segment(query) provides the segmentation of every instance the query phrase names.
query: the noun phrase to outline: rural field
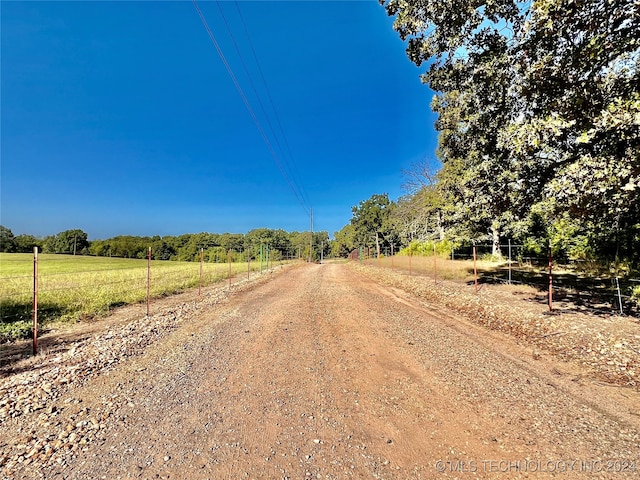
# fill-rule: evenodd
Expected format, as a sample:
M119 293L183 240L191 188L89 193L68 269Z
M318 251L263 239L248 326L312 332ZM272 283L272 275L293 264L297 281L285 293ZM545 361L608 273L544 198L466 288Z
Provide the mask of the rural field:
M38 258L39 319L45 326L56 321L75 321L81 319L89 319L106 314L114 307L145 301L147 294L147 260L50 254L41 254ZM33 254L0 253L0 340L7 339L24 338L30 334L33 293ZM202 277L200 277L200 263L153 260L151 264L151 297L156 298L182 291L200 284L207 285L229 278L229 263L202 263ZM248 263L231 263L231 272L233 276L248 272ZM260 262L254 262L249 266L253 272L260 269Z
M102 321L76 325L43 336L44 352L32 359L19 355L29 342L15 343L2 355L0 393L0 479L185 478L323 478L431 479L436 478L638 478L640 474L640 391L635 379L640 370L640 324L633 318L592 315L563 306L564 311L548 316L535 288L486 286L477 294L445 280L435 286L428 277L368 265L337 263L288 265L238 282L230 292L222 285L208 285L199 296L194 289L158 300L153 315L147 318L137 307L124 307Z

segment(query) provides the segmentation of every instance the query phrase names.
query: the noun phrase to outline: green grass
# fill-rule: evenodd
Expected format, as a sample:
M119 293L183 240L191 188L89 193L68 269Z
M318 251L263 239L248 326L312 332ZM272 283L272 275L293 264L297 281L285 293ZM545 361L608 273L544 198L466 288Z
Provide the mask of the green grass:
M55 321L73 321L90 318L104 314L113 307L145 301L147 293L147 260L41 254L38 258L38 317L43 324ZM30 337L33 293L33 255L0 253L0 341ZM194 262L151 261L151 297L159 297L179 292L199 285L200 263ZM209 285L227 278L229 273L229 264L203 263L203 285ZM233 263L232 275L247 272L247 263ZM252 271L258 270L260 264L256 262L251 262Z

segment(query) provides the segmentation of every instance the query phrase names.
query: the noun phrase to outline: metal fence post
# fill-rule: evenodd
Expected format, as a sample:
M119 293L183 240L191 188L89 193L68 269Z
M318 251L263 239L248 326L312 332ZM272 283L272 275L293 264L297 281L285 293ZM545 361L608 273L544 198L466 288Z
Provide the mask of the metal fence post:
M623 308L622 298L621 293L618 276L616 276L616 285L617 289L618 297L620 312L621 315L624 315Z
M33 355L37 354L38 323L38 247L34 247L33 251L34 255L33 264L33 307L32 318L33 322L32 327L33 343L32 345Z
M476 258L477 260L476 251L476 247L474 244L473 249L473 253L474 273L474 278L475 292L477 295L478 291L478 284L477 271L477 267Z
M394 243L392 243L391 246L391 267L393 270L394 266L394 254L395 256L394 247Z
M512 259L511 250L511 241L509 238L508 245L508 283L510 286L512 279L512 267L511 263Z
M548 297L548 301L549 311L553 311L553 295L552 290L553 286L552 271L553 260L552 255L552 245L550 239L549 244L549 276Z
M434 285L437 285L437 260L436 243L434 242L433 250L434 256Z
M412 273L412 252L410 249L409 256L409 274L411 277ZM411 248L410 246L409 248Z
M151 272L151 246L149 246L148 249L147 282L147 303L146 316L149 317L150 315L150 294Z
M204 252L203 248L201 248L200 253L200 260L199 279L199 297L201 294L202 285L203 269L203 264Z

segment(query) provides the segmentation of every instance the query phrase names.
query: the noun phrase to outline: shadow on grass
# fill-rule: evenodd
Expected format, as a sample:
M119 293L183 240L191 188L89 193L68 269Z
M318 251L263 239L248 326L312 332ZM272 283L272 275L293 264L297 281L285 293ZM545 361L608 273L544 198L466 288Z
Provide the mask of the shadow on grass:
M586 312L597 315L607 316L620 313L620 307L618 293L615 283L615 279L584 277L577 274L565 272L561 273L553 272L553 292L554 310L558 313L567 313ZM511 283L517 285L526 285L536 289L541 293L535 296L535 301L541 304L548 304L549 273L542 268L534 269L511 268ZM478 284L507 284L509 277L509 269L507 265L499 265L494 268L478 271ZM620 288L623 296L622 301L624 314L640 318L640 306L628 298L633 283L620 278ZM473 276L473 269L468 272Z

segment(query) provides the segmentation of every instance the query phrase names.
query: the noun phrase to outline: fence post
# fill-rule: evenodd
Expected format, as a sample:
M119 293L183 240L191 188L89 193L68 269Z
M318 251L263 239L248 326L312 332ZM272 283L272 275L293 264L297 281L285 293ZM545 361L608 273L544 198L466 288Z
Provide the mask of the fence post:
M32 347L33 355L37 354L38 321L38 248L37 246L33 248L34 257L33 272L33 309L32 316L33 322L32 327L33 343Z
M229 271L229 289L231 289L231 285L232 267L232 252L230 249L228 252Z
M246 248L247 260L247 278L249 281L250 277L250 262L251 250L249 247L247 250Z
M550 239L549 244L549 278L548 297L548 301L549 311L553 311L553 295L552 290L553 286L552 273L552 267L553 263L552 254L552 245Z
M434 251L434 285L437 285L437 259L436 244L434 241L433 253Z
M391 246L391 267L393 270L394 266L394 254L395 256L394 249L394 243L392 243Z
M410 251L409 254L409 274L411 277L412 273L412 251Z
M623 309L623 305L622 300L621 293L618 276L616 276L616 284L618 296L619 305L620 309L620 314L623 315L624 315Z
M204 258L203 248L201 248L200 253L200 261L199 280L199 297L201 294L202 285L203 267L203 256Z
M474 278L475 292L477 295L478 291L478 284L477 273L476 254L476 247L474 244L473 249L473 253L474 273Z
M151 248L149 245L148 250L148 261L147 282L147 305L146 316L149 317L150 315L150 294L151 272Z
M512 267L511 263L512 259L511 250L511 241L509 238L508 243L508 283L510 286L512 279Z
M262 273L263 257L263 245L261 242L260 247L260 265L259 269L260 273Z

